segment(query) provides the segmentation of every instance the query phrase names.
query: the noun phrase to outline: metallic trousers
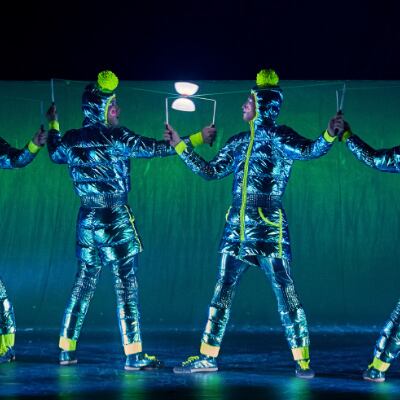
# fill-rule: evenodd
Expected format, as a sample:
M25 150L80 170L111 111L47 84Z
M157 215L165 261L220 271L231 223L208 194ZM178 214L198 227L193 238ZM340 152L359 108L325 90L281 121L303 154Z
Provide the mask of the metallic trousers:
M375 347L374 356L382 361L386 363L391 363L399 355L400 351L400 299L396 305L389 318L384 325L384 326L380 333L380 336L377 341Z
M0 335L4 335L14 333L16 329L14 313L13 307L7 296L6 290L4 284L0 278Z
M78 216L77 229L77 247L78 269L70 297L65 310L61 328L60 336L74 341L78 340L89 305L95 291L101 269L103 265L110 267L113 277L117 303L117 315L122 341L126 355L141 351L141 338L139 321L137 273L138 259L138 252L142 249L137 235L130 209L127 205L113 208L81 208Z
M287 341L291 349L300 348L309 346L309 337L306 316L294 288L293 280L290 275L290 270L288 262L284 259L265 257L257 257L259 265L271 282L273 291L277 300L278 310ZM217 283L215 287L214 294L209 308L208 319L202 338L202 343L211 346L220 347L229 318L233 298L241 276L249 268L249 264L239 260L227 254L222 254Z

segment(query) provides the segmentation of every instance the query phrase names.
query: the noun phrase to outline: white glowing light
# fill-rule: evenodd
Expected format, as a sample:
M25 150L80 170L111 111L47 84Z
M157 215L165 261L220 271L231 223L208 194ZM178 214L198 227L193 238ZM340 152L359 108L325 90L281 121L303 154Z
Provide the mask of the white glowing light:
M175 85L175 89L177 92L178 93L183 96L191 96L195 94L198 91L199 87L199 86L193 83L187 82L176 82Z
M195 104L190 99L184 98L176 98L178 99L174 100L171 106L174 109L180 111L191 112L195 111Z

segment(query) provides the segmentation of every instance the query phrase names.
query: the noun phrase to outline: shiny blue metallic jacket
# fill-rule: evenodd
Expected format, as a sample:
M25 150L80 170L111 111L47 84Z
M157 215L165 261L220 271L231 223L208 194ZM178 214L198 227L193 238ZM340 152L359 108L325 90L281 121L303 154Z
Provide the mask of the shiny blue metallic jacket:
M31 162L35 157L36 154L32 153L28 150L28 146L26 146L22 149L16 149L11 147L4 139L0 138L0 169L7 169L20 168L25 166Z
M50 131L48 145L50 157L55 163L68 164L70 174L73 181L75 190L79 197L109 194L116 195L127 195L130 190L130 158L143 158L162 157L175 154L174 149L165 142L141 136L124 127L111 128L100 123L78 129L68 130L63 137L58 131Z
M269 256L291 260L289 233L286 216L282 206L281 199L284 194L294 160L309 160L325 155L332 145L333 139L329 138L327 132L314 140L306 139L287 126L277 125L273 119L259 118L250 122L250 131L244 132L232 137L227 143L210 162L206 162L192 149L186 148L180 155L182 159L191 170L206 179L220 179L232 173L234 177L232 191L233 203L226 216L226 222L222 239L220 245L220 251L231 255L252 264L258 265L256 256Z
M345 141L348 148L358 160L373 168L386 172L396 173L400 172L400 146L389 149L376 150L371 147L356 135L353 135Z

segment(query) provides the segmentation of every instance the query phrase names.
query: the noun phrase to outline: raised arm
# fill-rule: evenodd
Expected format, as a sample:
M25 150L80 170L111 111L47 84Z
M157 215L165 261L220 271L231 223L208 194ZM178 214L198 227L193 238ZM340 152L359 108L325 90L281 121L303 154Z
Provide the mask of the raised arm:
M10 146L4 139L0 138L0 168L6 169L21 168L25 166L31 162L44 144L45 144L47 137L47 133L43 131L39 130L32 139L25 147L21 149L17 149Z
M227 143L217 154L211 161L207 162L201 156L195 152L193 148L188 147L185 141L181 140L178 134L174 131L172 127L169 126L164 135L165 139L170 141L171 144L184 162L193 172L207 180L220 179L232 173L234 169L234 139L231 138ZM208 129L215 129L211 127L207 127L203 129L203 134L206 134Z
M347 147L358 160L371 167L384 172L396 173L400 172L400 146L389 149L385 149L375 150L356 135L352 134L350 130L344 134L345 143Z
M308 160L317 158L327 153L331 147L338 133L343 131L343 117L340 115L335 115L329 122L326 131L314 140L309 139L302 136L290 128L285 126L279 126L277 133L277 139L283 151L289 159L298 160Z
M52 161L59 164L67 164L67 147L63 139L61 134L58 120L56 107L54 103L48 110L46 115L48 119L49 123L49 132L47 145L48 149L49 155Z
M155 139L139 135L125 128L120 128L117 140L119 146L121 146L124 154L134 158L144 158L163 157L176 155L175 148L165 141L164 140L160 141ZM193 148L205 143L213 143L214 135L210 134L206 135L201 132L199 132L183 138L185 144L189 147Z

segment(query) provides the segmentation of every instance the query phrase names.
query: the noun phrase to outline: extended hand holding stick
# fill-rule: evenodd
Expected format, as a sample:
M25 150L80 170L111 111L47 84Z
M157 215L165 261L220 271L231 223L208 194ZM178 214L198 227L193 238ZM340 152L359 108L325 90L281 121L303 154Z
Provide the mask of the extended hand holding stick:
M45 130L44 126L45 122L44 108L44 104L42 100L40 102L40 112L41 116L40 121L41 119L40 130L42 132L46 131Z
M340 103L339 100L339 90L336 90L336 94L337 110L337 115L343 115L343 107L346 90L346 85L344 82L343 89L341 90L341 94ZM338 128L335 128L335 134L338 135L338 140L341 141L342 139L343 132L342 131L339 135Z

